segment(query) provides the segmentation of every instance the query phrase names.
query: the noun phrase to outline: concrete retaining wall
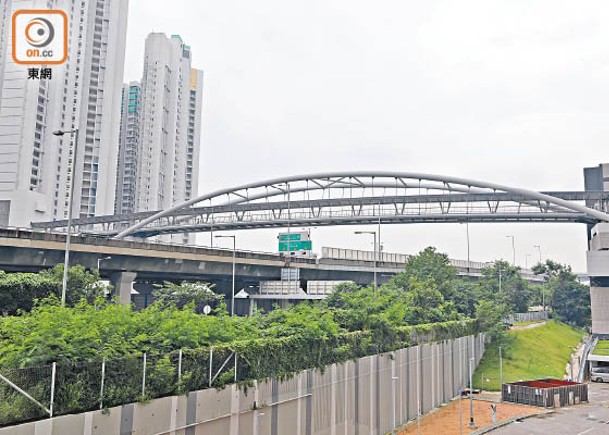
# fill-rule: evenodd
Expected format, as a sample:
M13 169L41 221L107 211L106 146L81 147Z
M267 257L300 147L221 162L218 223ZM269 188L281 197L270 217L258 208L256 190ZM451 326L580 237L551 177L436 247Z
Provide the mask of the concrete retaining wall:
M254 433L274 435L291 434L297 435L382 434L392 430L393 408L397 424L416 418L418 406L425 413L454 397L467 382L469 358L474 357L477 366L484 351L483 334L398 350L393 353L381 354L327 367L324 371L306 370L289 380L281 381L274 379L258 383L244 391L232 386L221 390L211 389L192 392L187 395L157 399L145 404L130 404L105 410L66 416L0 429L0 435L119 434L162 434L193 435L214 434L249 435ZM395 382L395 401L392 392L392 382Z

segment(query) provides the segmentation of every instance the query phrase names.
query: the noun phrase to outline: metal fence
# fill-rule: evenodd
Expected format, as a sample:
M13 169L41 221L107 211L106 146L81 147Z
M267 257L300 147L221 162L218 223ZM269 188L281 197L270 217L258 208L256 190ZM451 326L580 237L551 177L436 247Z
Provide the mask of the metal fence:
M247 379L249 375L249 364L229 348L208 348L195 350L182 350L162 355L148 355L104 360L100 362L54 363L50 365L0 370L0 426L82 411L106 408L122 404L212 387Z
M506 320L510 323L525 322L529 322L547 320L549 317L549 311L533 311L531 312L519 313L515 313L509 316Z
M343 248L322 247L322 258L345 260L355 260L372 262L376 259L380 262L385 262L399 264L405 264L412 256L407 254L391 253L381 251L375 254L375 251L347 249ZM484 268L492 266L492 263L471 261L464 260L450 259L451 265L458 268L480 270Z

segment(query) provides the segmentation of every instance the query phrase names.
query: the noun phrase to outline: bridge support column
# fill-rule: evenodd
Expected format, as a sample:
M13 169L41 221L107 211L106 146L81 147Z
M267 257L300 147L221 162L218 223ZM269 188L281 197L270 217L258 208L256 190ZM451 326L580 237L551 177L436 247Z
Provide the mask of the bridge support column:
M592 331L593 335L603 338L609 338L609 223L601 223L594 226L591 231L591 237L589 249L587 253L587 267L590 280L591 313L592 317Z
M133 272L122 271L110 274L110 279L112 284L114 288L114 295L119 295L120 303L124 305L129 305L131 302L131 293L133 286L137 273Z

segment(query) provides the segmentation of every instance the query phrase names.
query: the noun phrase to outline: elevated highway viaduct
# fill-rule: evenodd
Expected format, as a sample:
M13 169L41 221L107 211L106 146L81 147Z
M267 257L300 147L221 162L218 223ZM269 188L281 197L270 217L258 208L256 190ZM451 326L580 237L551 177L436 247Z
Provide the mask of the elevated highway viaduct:
M95 269L99 266L101 276L110 280L123 303L130 303L132 287L143 296L151 293L153 283L189 281L202 281L216 284L216 289L228 296L232 287L232 250L153 243L144 241L121 240L78 235L72 237L71 250L71 264L78 264L90 269ZM246 251L236 251L235 269L237 293L242 288L257 288L261 281L280 280L282 268L290 267L300 269L300 278L303 283L312 280L347 280L366 285L373 281L374 262L367 251L350 251L368 254L368 258L350 259L336 255L332 258L286 258L278 254ZM65 244L65 234L19 229L0 229L0 269L9 272L36 272L63 263ZM377 262L377 276L380 283L385 282L394 274L402 271L406 256L395 254L383 254L382 261ZM484 263L453 260L460 274L475 277L479 276ZM347 250L329 248L326 252ZM528 280L538 278L533 276L527 276Z

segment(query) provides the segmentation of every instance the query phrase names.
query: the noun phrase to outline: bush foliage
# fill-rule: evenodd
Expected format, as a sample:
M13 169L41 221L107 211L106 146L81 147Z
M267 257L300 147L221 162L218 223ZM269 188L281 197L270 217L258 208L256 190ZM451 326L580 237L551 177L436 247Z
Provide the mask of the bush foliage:
M287 376L308 368L320 368L330 364L418 344L469 335L484 329L492 339L501 341L505 334L502 320L513 311L526 311L538 292L519 276L518 269L503 261L496 262L483 271L483 276L476 282L460 277L446 255L429 247L408 260L405 270L377 289L349 284L340 285L325 301L306 302L267 313L257 312L249 317L231 317L211 286L200 283L179 285L166 283L156 291L158 301L140 312L105 298L96 273L78 267L70 271L68 306L62 309L57 296L61 281L61 266L39 274L0 274L0 308L6 315L0 319L0 369L17 377L27 373L40 373L30 378L29 390L45 398L50 390L48 368L52 362L57 362L56 412L65 413L93 409L100 405L109 406L213 386L219 387L231 382ZM5 385L0 383L0 424L40 417L41 411ZM582 289L559 284L571 280L573 274L557 273L550 285L557 290L552 301L558 310L569 291ZM147 357L147 377L145 397L141 390L143 354ZM103 399L99 393L102 361L105 365L106 378ZM228 361L234 351L238 356L237 373ZM200 315L205 304L214 307L212 315ZM182 370L180 377L177 370L180 353ZM209 365L217 377L209 379ZM21 295L13 301L11 295Z

